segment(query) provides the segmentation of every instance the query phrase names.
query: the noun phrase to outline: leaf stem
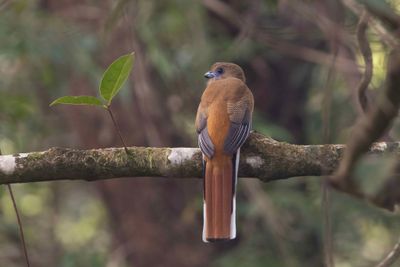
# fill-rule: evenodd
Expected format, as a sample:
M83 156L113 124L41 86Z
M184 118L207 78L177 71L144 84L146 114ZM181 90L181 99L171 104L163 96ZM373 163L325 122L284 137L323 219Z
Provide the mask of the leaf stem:
M112 121L113 121L114 127L124 147L126 154L129 155L129 150L128 150L126 145L121 134L120 130L111 110L110 106L108 105L105 106L105 108L108 112L110 116Z

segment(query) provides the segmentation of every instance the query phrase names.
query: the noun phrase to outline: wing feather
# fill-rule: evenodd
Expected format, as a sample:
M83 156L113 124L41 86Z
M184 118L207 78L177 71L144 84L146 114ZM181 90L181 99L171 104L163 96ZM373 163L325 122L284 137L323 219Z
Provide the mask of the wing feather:
M233 154L243 145L250 133L251 127L251 118L253 105L252 98L246 94L237 101L228 102L227 108L231 123L224 145L224 149L225 153L229 154Z
M214 146L208 133L207 127L206 127L199 133L198 138L198 143L201 150L204 155L211 159L213 157L214 153Z

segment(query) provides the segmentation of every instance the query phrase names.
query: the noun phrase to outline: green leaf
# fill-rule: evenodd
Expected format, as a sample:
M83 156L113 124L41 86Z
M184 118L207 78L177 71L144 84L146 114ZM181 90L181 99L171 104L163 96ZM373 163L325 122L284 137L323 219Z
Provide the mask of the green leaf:
M107 69L103 75L99 90L102 97L107 101L109 106L113 98L119 91L127 79L132 68L133 64L134 56L134 52L126 55L122 56L113 62Z
M53 101L50 105L51 106L58 104L78 105L88 105L99 106L103 106L103 104L98 98L91 96L63 96L65 97L61 97Z

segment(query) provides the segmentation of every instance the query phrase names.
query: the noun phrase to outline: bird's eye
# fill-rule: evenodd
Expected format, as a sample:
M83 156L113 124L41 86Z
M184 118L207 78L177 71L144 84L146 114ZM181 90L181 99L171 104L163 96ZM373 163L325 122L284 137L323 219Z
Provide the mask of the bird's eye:
M218 74L223 74L224 72L223 68L218 68L217 71Z

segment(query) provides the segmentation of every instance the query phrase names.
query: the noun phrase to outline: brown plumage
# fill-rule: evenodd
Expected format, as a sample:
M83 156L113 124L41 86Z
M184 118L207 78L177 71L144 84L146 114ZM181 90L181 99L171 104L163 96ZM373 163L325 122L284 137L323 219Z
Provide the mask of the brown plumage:
M203 153L204 163L204 217L203 240L207 242L232 239L236 237L235 212L235 196L238 164L239 160L240 148L248 136L251 128L251 122L254 103L253 95L246 85L244 72L238 65L231 63L218 62L213 65L205 75L209 80L200 102L196 118L196 129L199 135L199 145Z

